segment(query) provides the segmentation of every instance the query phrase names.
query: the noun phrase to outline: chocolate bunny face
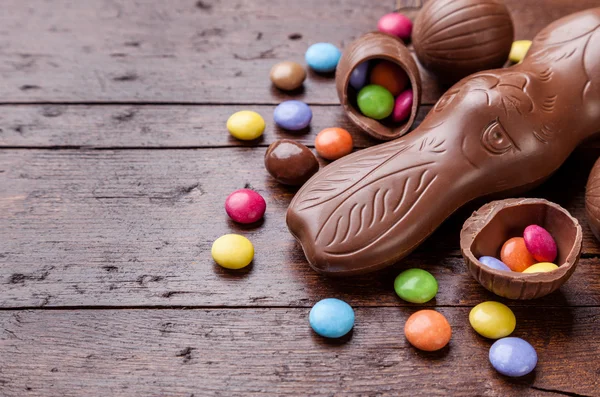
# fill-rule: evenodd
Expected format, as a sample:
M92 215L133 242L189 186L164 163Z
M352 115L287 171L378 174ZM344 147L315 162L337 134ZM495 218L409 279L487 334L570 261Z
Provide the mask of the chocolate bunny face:
M311 266L320 272L342 275L368 272L389 265L410 253L456 209L475 198L492 194L523 191L540 183L561 165L577 144L600 129L600 8L568 16L550 25L537 36L524 62L510 68L477 73L462 80L445 93L420 126L403 138L349 155L331 164L306 183L291 203L287 215L288 228L301 244Z

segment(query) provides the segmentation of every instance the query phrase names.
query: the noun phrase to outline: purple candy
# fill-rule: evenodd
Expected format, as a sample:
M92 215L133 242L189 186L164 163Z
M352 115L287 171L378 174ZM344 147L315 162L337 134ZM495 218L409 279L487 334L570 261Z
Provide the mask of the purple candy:
M285 129L294 131L304 129L310 124L312 117L312 112L309 106L301 101L293 100L289 100L279 104L274 111L274 120L277 125Z
M480 262L490 268L503 271L511 271L511 270L506 264L499 260L493 257L489 256L483 256L479 258Z
M538 359L535 349L527 342L521 338L513 337L508 337L497 340L491 347L489 353L489 360L493 367L499 372L504 375L512 377L519 377L529 374L536 367Z
M350 76L350 82L349 80L351 86L358 91L366 85L368 76L369 62L367 61L360 64L353 69Z

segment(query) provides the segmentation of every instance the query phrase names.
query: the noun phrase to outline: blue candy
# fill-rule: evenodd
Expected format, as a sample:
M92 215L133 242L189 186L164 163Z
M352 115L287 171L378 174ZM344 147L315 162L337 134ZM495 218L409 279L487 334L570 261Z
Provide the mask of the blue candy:
M493 257L489 256L483 256L479 258L480 262L490 268L503 271L512 271L508 266L501 261Z
M309 321L310 325L315 332L323 337L332 338L338 338L345 335L353 328L355 317L352 307L345 302L341 300L333 298L327 298L316 303L311 310L309 316Z
M352 70L349 81L351 86L358 91L366 85L367 81L369 65L368 61L367 61L360 64Z
M513 337L508 337L497 340L491 347L489 353L489 360L493 367L499 372L504 375L512 377L518 377L526 375L534 369L538 360L536 351L530 344L521 338Z
M332 44L328 43L317 43L310 46L306 52L305 59L309 67L318 72L330 72L334 71L341 56L340 50Z
M312 118L312 112L309 106L301 101L294 100L291 100L280 103L274 110L274 120L276 124L285 129L290 130L300 130L307 127L310 123Z

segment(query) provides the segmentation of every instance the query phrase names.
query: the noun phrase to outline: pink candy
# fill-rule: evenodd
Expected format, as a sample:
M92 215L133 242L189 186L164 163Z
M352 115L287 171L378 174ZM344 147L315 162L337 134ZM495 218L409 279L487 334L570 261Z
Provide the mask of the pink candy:
M413 94L412 89L407 89L398 95L395 101L392 117L394 122L401 122L406 120L410 116L412 108L413 98Z
M412 27L413 25L411 20L402 14L398 13L389 13L380 18L378 24L378 30L381 32L396 36L406 41L410 38L412 31Z
M250 189L239 189L230 194L225 201L225 209L230 218L234 221L243 224L247 224L256 222L262 218L266 209L266 202L260 194Z
M557 255L557 248L555 240L547 230L537 225L531 225L526 227L523 234L525 245L527 249L538 262L554 262Z

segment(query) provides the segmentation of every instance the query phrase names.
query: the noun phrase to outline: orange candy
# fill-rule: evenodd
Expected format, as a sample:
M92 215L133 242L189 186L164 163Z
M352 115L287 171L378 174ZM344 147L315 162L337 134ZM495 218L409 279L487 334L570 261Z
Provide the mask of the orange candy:
M518 272L522 272L529 267L537 262L535 259L527 249L523 237L515 237L506 241L502 247L500 254L501 260L503 262L513 271Z
M449 343L452 333L451 327L445 317L439 312L432 310L420 310L411 315L406 322L404 331L407 339L411 345L421 350L428 351L435 351L443 348Z
M351 135L344 129L335 127L333 128L327 128L319 132L315 140L315 147L318 154L322 157L328 160L336 160L350 153L353 148L353 141Z
M408 81L408 77L405 71L396 63L388 61L381 61L374 66L370 75L370 83L382 86L388 90L394 97L398 96L407 87Z

